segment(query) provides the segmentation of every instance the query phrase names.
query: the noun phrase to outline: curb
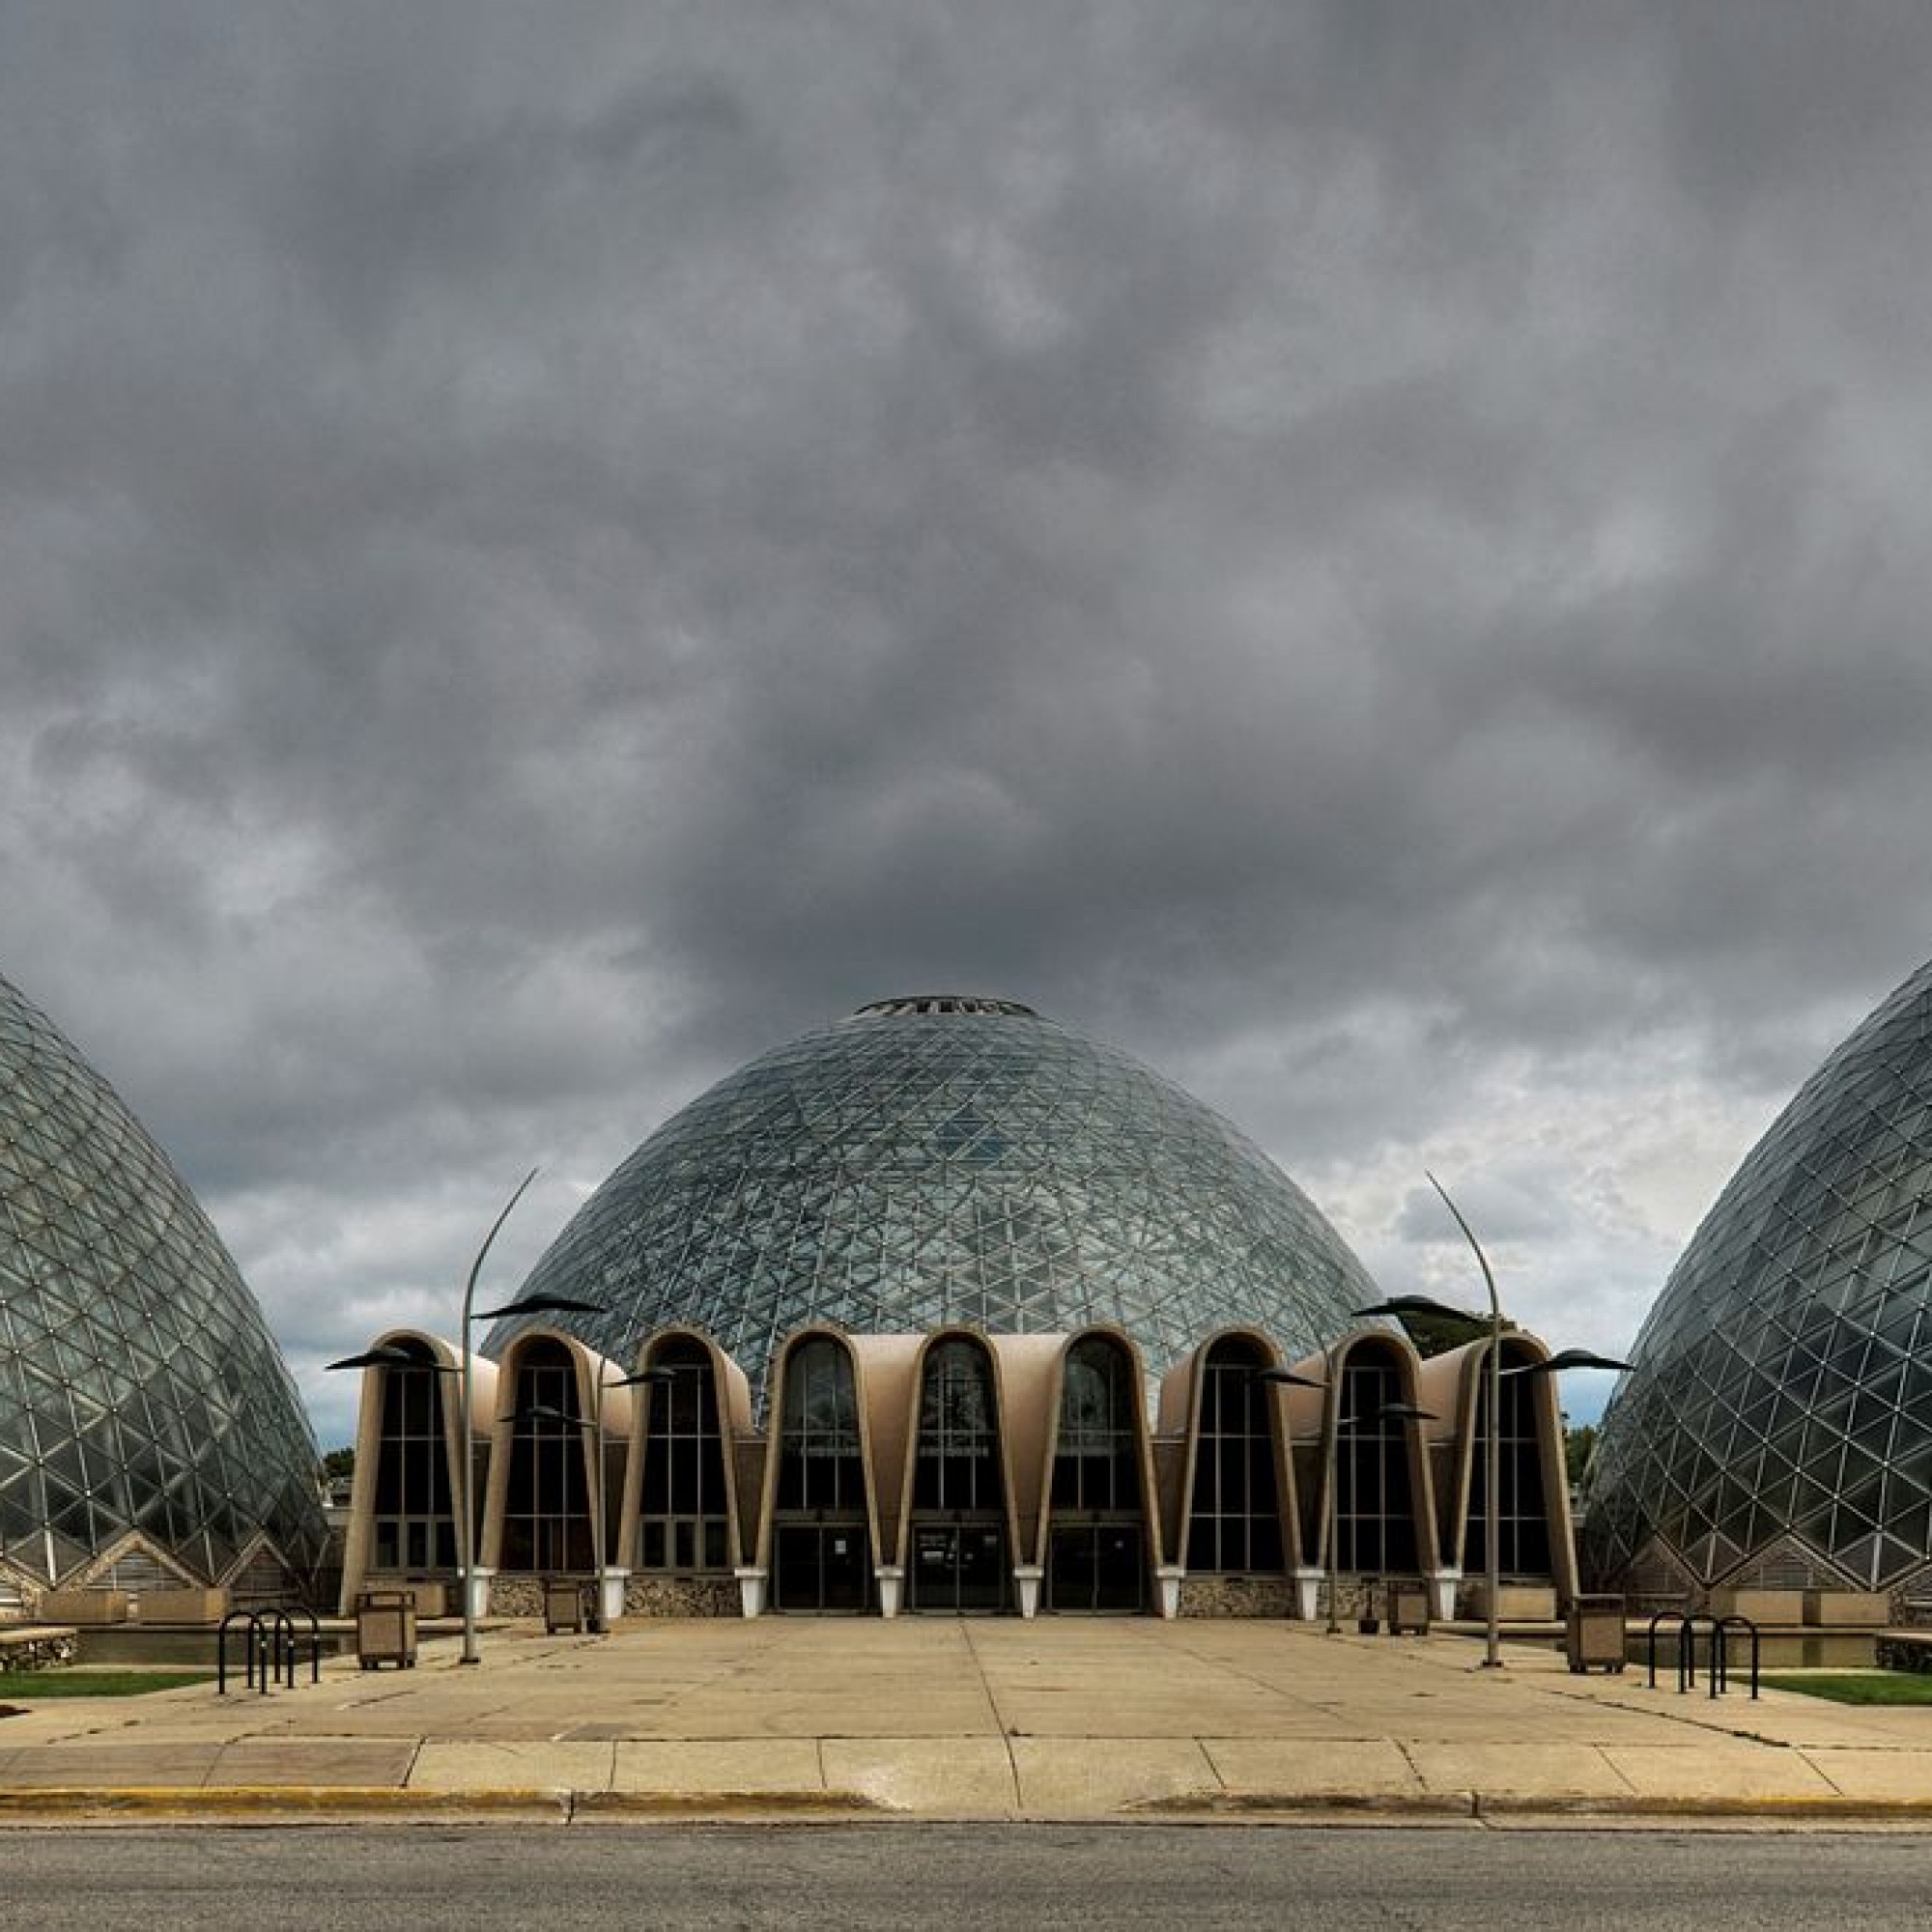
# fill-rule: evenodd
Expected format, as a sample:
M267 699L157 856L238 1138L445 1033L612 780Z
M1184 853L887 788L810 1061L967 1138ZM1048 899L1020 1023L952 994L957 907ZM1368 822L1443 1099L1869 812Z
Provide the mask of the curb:
M316 1823L376 1818L396 1822L521 1821L551 1823L726 1820L834 1824L954 1821L954 1813L910 1813L854 1792L676 1793L517 1789L430 1792L394 1787L289 1786L0 1789L0 1827L70 1819L97 1823L120 1821ZM1532 1824L1542 1819L1627 1825L1694 1821L1844 1824L1922 1823L1932 1819L1932 1799L1683 1797L1567 1797L1470 1792L1428 1794L1300 1793L1223 1794L1152 1799L1110 1814L1021 1815L1007 1822L1067 1825L1403 1822Z
M76 1816L231 1819L304 1817L320 1821L376 1815L401 1819L446 1819L478 1813L493 1819L530 1818L559 1824L601 1816L670 1819L773 1817L837 1822L867 1817L906 1816L860 1794L839 1791L754 1794L630 1792L519 1789L430 1792L397 1787L289 1786L54 1788L0 1790L0 1824Z

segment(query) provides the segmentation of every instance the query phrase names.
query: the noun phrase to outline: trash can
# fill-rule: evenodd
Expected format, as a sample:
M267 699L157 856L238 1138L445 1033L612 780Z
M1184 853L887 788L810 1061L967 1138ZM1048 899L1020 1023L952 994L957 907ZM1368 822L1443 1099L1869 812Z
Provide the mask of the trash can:
M587 1621L586 1588L576 1578L549 1577L544 1582L544 1616L547 1634L565 1630L580 1633L585 1629Z
M1582 1675L1595 1668L1620 1674L1627 1664L1626 1600L1622 1595L1583 1595L1572 1599L1566 1614L1565 1649L1570 1672Z
M388 1662L403 1669L414 1667L417 1657L417 1625L414 1593L405 1590L375 1590L358 1593L355 1605L356 1652L359 1666L366 1671Z
M1429 1588L1421 1578L1398 1578L1389 1580L1385 1588L1389 1634L1427 1634L1430 1628L1431 1616Z

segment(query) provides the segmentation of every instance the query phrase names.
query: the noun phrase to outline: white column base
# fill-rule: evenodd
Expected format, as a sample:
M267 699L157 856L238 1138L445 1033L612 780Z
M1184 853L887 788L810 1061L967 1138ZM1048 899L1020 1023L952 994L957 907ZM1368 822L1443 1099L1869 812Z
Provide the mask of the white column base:
M1290 1574L1293 1595L1294 1616L1297 1621L1312 1622L1319 1618L1321 1603L1321 1589L1324 1573L1319 1569L1296 1568Z
M765 1609L768 1573L764 1568L741 1567L733 1572L740 1588L742 1615L747 1619L758 1617Z
M1033 1565L1019 1565L1014 1568L1013 1574L1017 1587L1020 1612L1023 1619L1032 1619L1037 1616L1039 1605L1043 1571L1041 1567Z
M469 1615L472 1620L487 1617L490 1613L491 1589L497 1571L476 1566L463 1581L462 1589L467 1589L469 1600Z
M904 1571L900 1565L877 1565L875 1571L881 1618L895 1618L900 1611L903 1593Z
M1159 1616L1164 1620L1173 1620L1179 1617L1181 1584L1186 1575L1184 1566L1173 1565L1156 1566L1157 1601Z
M598 1579L598 1607L601 1620L607 1627L624 1617L626 1587L630 1574L630 1570L611 1568L602 1572Z
M1463 1573L1460 1568L1443 1568L1430 1574L1426 1579L1430 1588L1432 1619L1446 1622L1455 1619L1457 1599Z

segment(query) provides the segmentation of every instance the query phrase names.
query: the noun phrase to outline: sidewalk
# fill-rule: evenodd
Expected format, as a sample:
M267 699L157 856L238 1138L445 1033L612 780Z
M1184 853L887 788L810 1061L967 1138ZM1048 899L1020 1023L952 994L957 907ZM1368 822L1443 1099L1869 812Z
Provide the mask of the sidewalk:
M1550 1649L1510 1644L1502 1671L1482 1670L1480 1645L1454 1635L1371 1638L1273 1622L768 1619L630 1622L608 1636L547 1636L533 1624L489 1633L478 1666L461 1667L454 1640L426 1644L416 1669L362 1673L351 1659L325 1662L320 1685L217 1697L212 1685L128 1700L46 1700L0 1721L0 1822L107 1815L532 1815L546 1817L904 1817L1060 1821L1338 1815L1459 1819L1753 1817L1932 1821L1932 1715L1919 1708L1859 1710L1781 1692L1680 1695L1661 1677L1573 1677Z

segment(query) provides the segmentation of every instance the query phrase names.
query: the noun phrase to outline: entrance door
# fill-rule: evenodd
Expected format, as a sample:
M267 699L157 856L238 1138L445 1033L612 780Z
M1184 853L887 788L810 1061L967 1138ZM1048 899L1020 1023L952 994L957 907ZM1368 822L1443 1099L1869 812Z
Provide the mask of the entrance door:
M1005 1607L1008 1568L1004 1525L997 1521L920 1522L913 1522L909 1604L914 1610L943 1613L997 1612Z
M867 1530L863 1520L781 1523L776 1527L773 1600L775 1610L817 1613L865 1611L870 1601L871 1570Z
M1055 1611L1091 1612L1139 1612L1146 1603L1145 1546L1139 1523L1056 1525L1051 1531L1046 1583L1048 1607Z

